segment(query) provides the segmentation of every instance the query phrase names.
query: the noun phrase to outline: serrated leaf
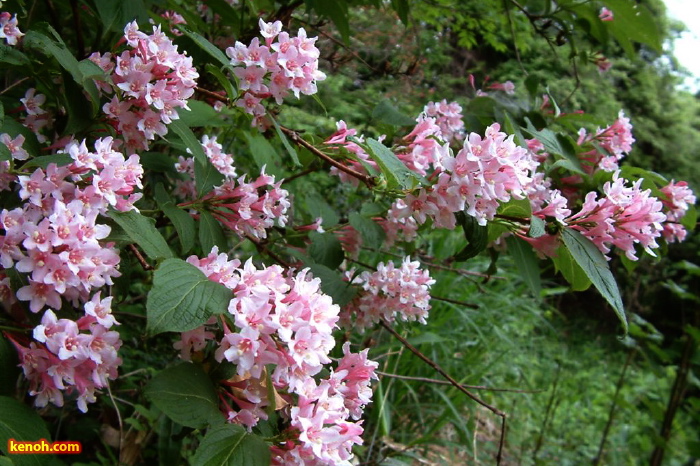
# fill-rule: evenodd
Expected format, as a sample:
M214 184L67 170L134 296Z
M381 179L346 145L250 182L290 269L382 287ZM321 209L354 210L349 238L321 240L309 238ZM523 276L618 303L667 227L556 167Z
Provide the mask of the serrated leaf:
M314 220L318 218L322 218L322 225L327 228L336 225L339 220L339 216L335 211L321 196L314 192L306 195L304 198L305 203L308 211Z
M265 137L259 134L253 134L246 131L245 136L248 141L252 157L259 169L262 170L264 166L266 173L274 176L277 178L281 177L282 173L280 157L278 153Z
M273 117L272 121L274 126L277 134L291 158L293 162L294 166L300 167L301 165L296 151L293 146L289 143L288 139L281 129L277 122Z
M242 426L231 424L226 424L210 429L207 433L200 444L192 460L192 464L203 466L268 466L270 462L270 446L256 435L247 433Z
M569 284L573 291L583 291L589 288L591 283L583 270L573 258L568 249L563 244L557 249L556 256L552 258L558 272L562 274Z
M152 402L172 420L187 427L200 428L210 425L218 425L224 423L225 419L218 407L218 399L215 386L201 366L193 363L184 362L175 366L166 369L156 374L146 387L145 394Z
M218 247L220 251L225 251L227 248L227 240L221 225L209 211L200 211L199 236L199 240L203 250L207 254L214 246Z
M237 97L237 91L234 87L233 83L221 70L212 64L209 63L205 65L206 71L213 75L226 92L227 96L231 101Z
M196 161L194 162L195 182L197 189L197 193L200 198L209 192L216 186L220 186L223 182L225 178L223 174L208 160L203 164Z
M612 307L618 316L623 326L624 333L627 334L628 326L624 306L615 279L610 270L608 262L602 253L591 240L585 237L579 232L570 228L564 228L561 233L564 244L571 254L575 261L579 264L586 275L601 294Z
M155 198L160 208L172 223L176 230L180 241L182 254L188 253L194 246L196 235L196 228L194 220L190 214L184 210L178 207L172 202L163 185L159 183L156 187Z
M189 111L184 110L179 112L179 121L184 125L191 128L195 127L212 126L211 127L229 125L222 117L222 114L218 112L210 105L204 101L190 100L188 103Z
M554 132L547 128L541 130L537 130L528 117L526 119L527 127L521 129L525 132L542 143L549 154L556 154L561 156L568 161L568 166L573 167L573 171L580 173L584 173L581 163L576 154L576 149L568 136Z
M32 61L26 55L15 48L15 47L3 44L0 44L0 63L6 63L10 65L21 66L25 65L29 65Z
M528 236L532 238L538 238L546 234L545 228L546 224L542 219L534 215L530 219L530 227L528 231Z
M147 315L147 327L150 334L156 334L168 331L181 332L192 330L206 322L212 315L225 313L232 295L232 291L220 284L209 280L202 272L193 265L179 259L171 258L161 263L154 275L152 288L147 297L146 307Z
M541 281L539 265L539 261L531 246L523 240L514 236L509 236L506 240L508 250L514 260L520 274L536 298L540 298L541 286Z
M309 237L311 244L308 249L309 256L318 264L324 265L332 270L336 269L340 265L344 259L344 253L340 241L334 233L330 232L321 233L315 232L310 232Z
M689 207L685 214L680 221L681 225L683 226L690 232L694 231L696 227L698 219L698 215L696 207L693 205L689 205Z
M143 0L122 0L118 1L95 1L94 3L104 27L106 31L122 32L126 23L136 20L140 24L146 24L148 20L148 10L145 6Z
M173 254L164 238L156 228L153 220L142 215L135 211L122 212L111 210L109 215L129 236L133 241L137 243L150 258L155 260L173 257Z
M512 199L506 203L499 206L497 210L497 214L501 215L525 220L530 218L532 215L530 200L526 198L524 199Z
M372 110L372 119L394 126L416 126L416 120L403 114L392 105L389 100L384 99Z
M36 26L44 29L56 39L53 39L37 30L31 30L26 33L23 39L23 43L25 47L35 49L47 55L53 56L64 70L65 69L72 77L74 81L86 91L89 96L93 110L93 114L99 107L99 103L100 99L98 90L92 79L85 79L78 61L68 49L56 31L51 26L45 23Z
M484 250L488 244L488 226L479 225L477 219L471 216L460 212L456 215L458 222L462 227L467 244L463 249L454 256L455 261L464 261L474 257Z
M12 154L8 147L3 143L0 143L0 161L8 161L12 160Z
M408 169L404 163L388 148L376 140L369 138L367 140L368 153L373 160L377 163L386 179L388 189L394 189L399 188L403 190L410 190L415 188L421 184L421 179L416 173Z
M171 122L168 126L183 142L189 151L194 157L196 162L197 162L205 166L208 159L199 140L196 137L188 125L180 118ZM178 113L185 113L189 110L180 109Z
M633 41L647 45L658 52L662 52L662 39L657 22L651 12L644 4L640 4L626 0L606 0L605 6L615 13L614 21L606 23L613 36L620 44L630 58L636 56L637 53L631 43Z
M176 26L184 35L188 37L213 58L222 66L226 67L230 67L231 65L230 61L224 53L205 38L196 32L181 24Z
M386 237L386 233L382 227L372 220L363 216L356 212L352 212L349 217L349 222L352 227L360 233L364 245L373 248L380 248Z
M11 454L8 450L8 440L13 439L17 441L37 441L43 439L50 441L51 437L44 422L35 410L10 397L0 396L0 451L12 459L13 464L19 466L37 466L49 464L52 459L52 455L38 454Z
M12 396L15 392L20 370L18 366L19 362L18 356L14 347L7 338L0 332L0 375L0 395Z

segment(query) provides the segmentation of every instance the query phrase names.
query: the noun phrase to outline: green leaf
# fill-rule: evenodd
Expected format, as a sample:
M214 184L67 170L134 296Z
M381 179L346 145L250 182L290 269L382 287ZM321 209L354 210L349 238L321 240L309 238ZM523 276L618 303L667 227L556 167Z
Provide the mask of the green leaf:
M405 115L398 111L390 102L391 101L385 99L378 104L372 111L372 119L394 126L412 126L416 125L416 120Z
M2 128L4 124L5 114L4 110L4 106L0 100L0 128Z
M140 161L144 169L161 173L167 173L177 177L177 172L175 169L173 160L170 156L160 152L143 152L140 156Z
M17 353L14 347L7 338L0 332L0 375L0 395L4 395L11 396L15 394L17 382L20 372L18 365L19 361Z
M339 221L339 216L331 206L321 196L314 192L308 194L303 198L307 209L313 219L322 218L322 225L327 228L336 225Z
M245 135L250 147L250 152L258 168L262 171L265 166L265 173L275 176L276 179L282 176L281 160L278 153L265 137L260 134L253 134L246 131Z
M680 221L681 225L684 226L690 233L695 230L698 218L697 208L693 205L689 205L689 207L685 214Z
M211 251L214 246L218 247L220 252L227 250L227 242L226 237L221 225L209 211L200 211L199 234L199 240L203 251L206 255Z
M506 240L508 250L513 258L520 274L536 298L540 298L541 286L541 282L539 264L539 260L530 245L523 240L514 236L509 236Z
M565 245L574 259L581 267L593 284L613 308L622 323L625 335L628 329L626 316L622 300L615 280L609 267L608 262L604 256L594 243L577 231L569 228L564 228L561 234Z
M122 212L111 210L109 215L129 236L133 241L137 243L150 258L155 260L174 257L166 241L156 228L153 219L146 217L135 211Z
M196 137L190 128L181 117L180 119L174 120L168 126L183 142L189 151L194 157L197 162L205 166L208 161L208 159L199 140ZM183 113L183 115L188 111L181 108L178 113Z
M574 259L568 249L562 244L557 250L553 261L557 269L564 277L570 285L573 291L584 291L590 287L591 283L584 271Z
M332 298L334 303L342 307L349 303L354 298L357 293L357 289L348 282L344 280L339 273L321 264L312 264L306 263L314 276L321 279L321 290Z
M534 215L530 217L530 227L528 232L528 236L532 238L538 238L546 234L545 228L546 224L542 219Z
M93 80L84 76L81 70L79 62L68 49L61 39L59 34L47 23L40 23L36 28L41 28L54 37L53 39L35 29L27 32L23 40L24 47L32 48L43 53L54 57L62 68L66 70L73 78L74 81L86 91L92 104L93 116L99 108L100 99L99 92Z
M276 120L272 117L272 121L275 127L277 134L291 158L295 166L300 167L301 165L296 151L293 146L289 143L288 139L281 129L279 125Z
M192 463L201 466L268 466L270 462L270 446L258 436L248 433L242 426L231 424L227 424L209 429L192 459Z
M530 218L532 216L530 200L526 198L527 199L512 199L508 202L499 206L497 213L504 216L512 217L525 220Z
M180 117L178 121L182 124L188 127L219 126L229 125L222 117L222 114L218 112L210 105L204 101L194 100L189 100L188 105L190 111L183 110L178 113Z
M644 4L640 4L626 0L606 0L604 5L614 12L614 21L606 23L613 36L622 47L630 58L637 56L637 53L630 41L638 42L647 45L658 52L662 52L662 38L659 30L657 21L651 12Z
M8 440L13 439L17 441L37 441L43 439L50 441L51 437L44 422L35 410L10 397L0 396L0 451L12 459L13 464L20 466L36 466L48 464L52 459L52 455L40 454L11 454L8 450Z
M330 232L320 233L313 231L309 235L311 242L308 251L311 258L318 264L324 265L331 269L335 269L341 264L344 259L344 253L340 241L334 233Z
M527 127L521 129L533 137L540 141L544 146L546 151L552 154L558 154L568 161L567 166L572 168L574 172L585 174L580 161L577 156L575 146L569 137L565 135L556 133L546 127L539 132L533 125L529 118L526 117Z
M391 0L392 7L396 12L399 18L406 27L408 23L409 3L408 0Z
M398 188L405 190L413 189L421 184L420 177L414 172L408 169L404 163L388 148L376 140L369 138L367 140L368 153L373 160L377 163L386 179L390 190Z
M15 47L3 44L0 44L0 63L6 63L10 65L21 66L27 65L31 64L31 60L26 55L15 48Z
M180 24L176 26L181 32L193 41L208 54L217 61L224 67L231 67L231 62L221 50L199 34Z
M180 241L182 254L186 254L194 247L196 236L196 228L194 220L190 214L184 210L176 206L172 201L160 182L156 187L156 200L160 208L172 223L176 230Z
M146 307L147 317L147 327L150 334L156 334L168 331L181 332L192 330L203 324L213 315L225 313L232 295L232 291L220 284L209 280L197 267L179 259L174 258L166 260L159 266L154 275L152 288L147 297Z
M187 362L184 362L175 366L165 369L154 376L145 389L145 395L172 420L187 427L200 428L210 425L222 424L225 420L218 407L218 398L214 384L200 365Z
M488 226L479 225L476 218L461 212L456 214L457 220L461 224L465 237L467 241L467 245L453 257L457 261L464 261L476 256L485 249L488 243Z
M350 33L348 6L348 2L341 0L307 0L307 5L314 9L322 16L329 18L334 24L340 33L346 43L349 41Z
M374 221L361 215L356 212L352 212L349 217L349 221L351 226L360 233L364 245L373 248L380 248L384 241L386 236L384 229Z
M226 92L227 95L230 100L237 98L237 91L234 87L234 85L230 79L217 67L209 63L205 65L206 71L213 75L221 86Z
M208 160L203 164L195 161L194 165L195 177L195 183L197 187L197 193L200 198L212 190L216 186L220 186L223 182L225 178L223 174Z
M12 154L10 150L4 143L0 143L0 161L8 161L12 160Z
M139 24L143 25L147 24L149 18L148 14L148 10L145 6L143 0L97 1L94 2L105 30L115 32L123 32L126 23L136 20Z

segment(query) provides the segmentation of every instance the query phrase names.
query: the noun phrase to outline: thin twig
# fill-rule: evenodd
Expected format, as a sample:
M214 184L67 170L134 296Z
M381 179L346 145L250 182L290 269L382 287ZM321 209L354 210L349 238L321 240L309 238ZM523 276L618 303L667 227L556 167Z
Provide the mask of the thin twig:
M195 91L208 97L226 104L230 106L230 99L214 92L204 88L195 85Z
M155 268L147 262L141 254L134 244L129 244L127 247L135 256L137 260L141 265L143 269L147 271L152 270Z
M382 318L379 323L408 349L450 382L450 384L466 395L471 399L503 419L507 417L506 413L493 406L490 405L475 395L465 388L445 371L434 361L429 358L411 344L395 330ZM502 432L499 444L499 451L496 463L500 465L503 445L505 438L504 432ZM502 426L505 427L505 421Z
M119 428L119 457L121 462L122 451L122 447L124 440L124 436L122 419L120 411L117 405L109 384L107 384L107 390L117 415L117 417Z
M374 180L371 176L363 174L344 165L318 149L314 146L299 136L298 132L280 125L280 129L296 144L305 148L318 157L327 162L339 170L362 181L370 190L375 184Z
M601 463L605 445L613 420L618 401L619 394L622 388L627 370L631 363L634 355L636 352L636 348L631 348L628 353L627 358L617 383L611 406L609 412L608 419L601 438L597 455L593 460L593 465L595 466Z
M282 181L282 185L284 185L296 179L307 175L316 171L318 171L318 168L310 168L286 178Z
M445 385L451 385L450 381L429 378L421 377L398 375L400 374L393 374L380 371L375 371L376 374L383 376L405 380L411 380L429 383ZM524 390L516 389L494 388L483 386L460 384L463 388L470 389L502 392L525 393L538 393L543 391L541 390Z
M254 244L259 253L263 253L267 255L275 261L281 265L287 268L293 268L293 265L279 257L276 253L272 252L264 243L256 241L253 237L248 236L247 238Z

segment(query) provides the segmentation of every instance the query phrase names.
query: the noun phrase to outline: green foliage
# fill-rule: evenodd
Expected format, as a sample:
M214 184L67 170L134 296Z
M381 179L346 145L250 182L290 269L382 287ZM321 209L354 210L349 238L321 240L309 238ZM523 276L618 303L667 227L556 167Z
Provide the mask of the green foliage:
M192 265L179 259L172 258L163 261L154 274L153 287L149 293L146 305L148 321L148 328L151 334L169 331L180 332L191 330L204 324L212 315L225 313L231 298L231 291L222 285L211 281L198 269Z

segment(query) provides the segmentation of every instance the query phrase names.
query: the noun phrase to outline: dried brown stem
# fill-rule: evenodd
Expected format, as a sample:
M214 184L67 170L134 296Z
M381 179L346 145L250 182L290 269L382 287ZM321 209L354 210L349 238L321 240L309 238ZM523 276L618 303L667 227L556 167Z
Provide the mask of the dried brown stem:
M443 385L451 385L450 381L421 377L407 376L379 371L375 371L378 375L404 380L410 380ZM538 393L543 391L541 390L524 390L516 389L496 388L474 385L460 384L463 388L470 389L502 392L525 393Z

